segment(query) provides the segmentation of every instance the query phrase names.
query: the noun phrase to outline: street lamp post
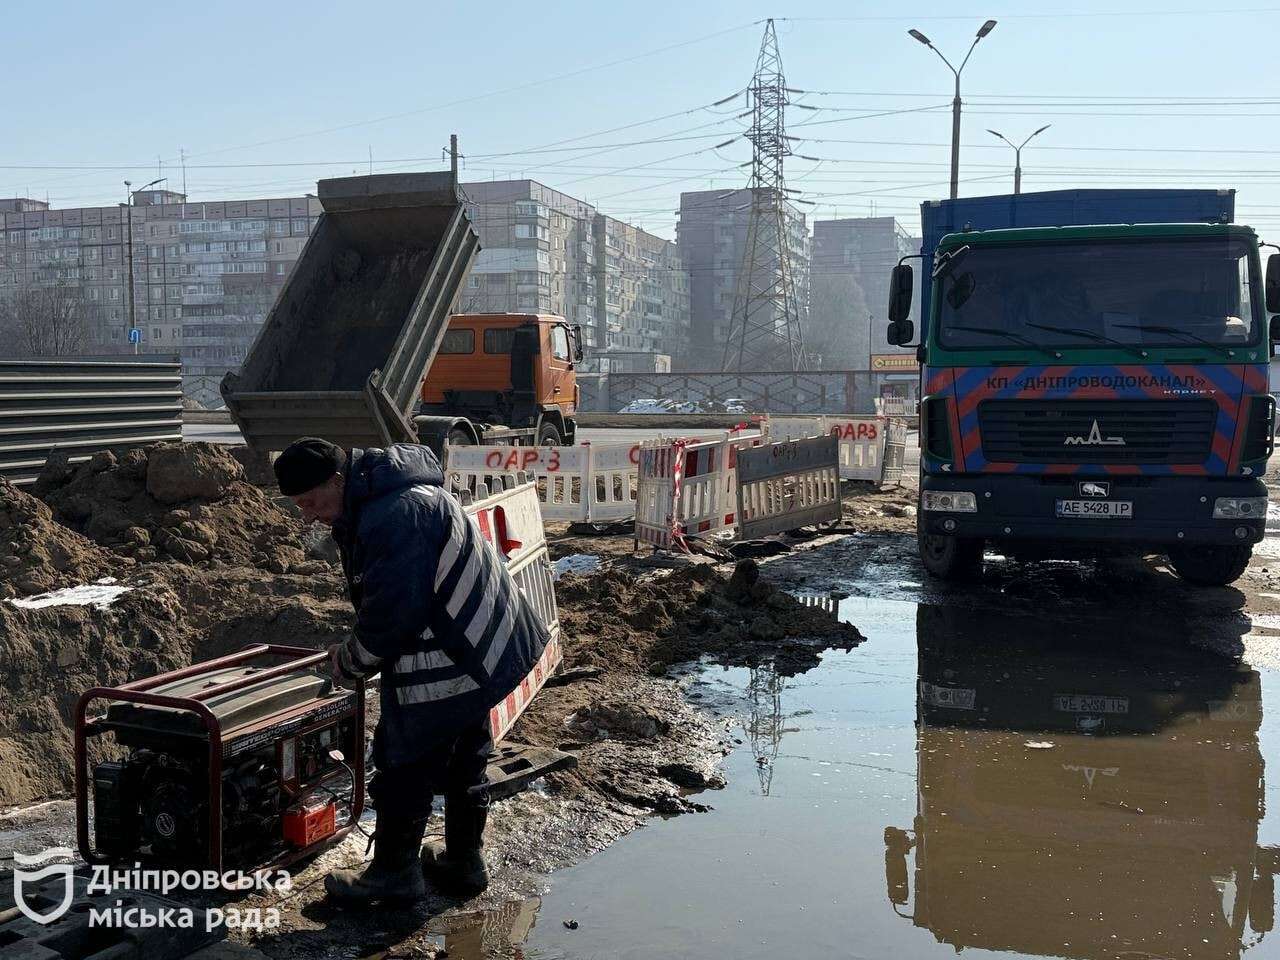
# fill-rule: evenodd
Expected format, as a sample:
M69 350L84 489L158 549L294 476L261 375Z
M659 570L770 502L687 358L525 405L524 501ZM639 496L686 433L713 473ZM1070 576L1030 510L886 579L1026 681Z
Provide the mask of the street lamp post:
M132 211L134 193L131 189L131 181L125 180L127 221L126 225L127 237L126 242L128 293L128 302L130 326L130 338L133 342L135 354L140 353L140 338L134 339L139 335L132 333L137 329L134 282ZM161 177L141 187L138 192L165 181L167 178Z
M958 193L960 123L962 101L960 94L960 76L978 42L992 31L998 22L989 18L979 29L966 55L959 68L954 67L923 33L915 29L907 31L911 37L933 50L953 73L955 82L953 101L950 184L950 198L956 200Z
M1035 137L1049 128L1052 124L1047 124L1036 130L1023 140L1021 144L1016 145L1002 134L997 131L988 128L989 132L1010 146L1015 150L1014 195L1020 194L1021 180L1021 167L1020 158L1021 150Z

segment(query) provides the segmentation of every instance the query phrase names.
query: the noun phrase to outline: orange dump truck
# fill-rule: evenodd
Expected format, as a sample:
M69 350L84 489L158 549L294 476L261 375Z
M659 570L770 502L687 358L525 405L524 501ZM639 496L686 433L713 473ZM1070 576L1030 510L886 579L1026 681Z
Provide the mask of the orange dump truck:
M574 368L582 356L578 329L557 316L526 314L454 314L430 369L422 382L420 413L425 416L459 418L447 434L450 443L480 443L485 433L479 425L500 424L513 429L532 428L538 445L558 445L574 443L579 395Z

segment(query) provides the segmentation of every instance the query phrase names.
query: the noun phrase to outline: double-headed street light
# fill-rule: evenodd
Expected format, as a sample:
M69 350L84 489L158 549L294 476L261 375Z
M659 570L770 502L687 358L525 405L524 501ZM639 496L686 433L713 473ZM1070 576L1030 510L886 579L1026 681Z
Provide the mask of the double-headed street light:
M1035 137L1049 128L1052 124L1047 124L1036 130L1023 140L1021 144L1016 145L1002 134L989 128L989 132L1010 146L1015 150L1014 195L1020 194L1021 176L1021 169L1020 158L1021 150Z
M998 21L988 19L979 29L966 55L959 68L954 67L923 33L915 29L909 29L909 35L935 52L954 74L955 82L953 105L950 184L950 198L955 199L958 194L959 150L961 106L960 87L960 76L978 42L992 31Z

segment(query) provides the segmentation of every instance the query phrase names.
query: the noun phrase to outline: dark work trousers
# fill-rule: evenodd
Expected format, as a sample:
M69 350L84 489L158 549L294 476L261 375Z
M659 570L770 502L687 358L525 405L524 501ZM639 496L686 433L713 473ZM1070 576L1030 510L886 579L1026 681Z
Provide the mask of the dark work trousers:
M486 768L494 747L487 714L481 723L468 726L454 738L446 740L422 758L410 764L387 767L382 766L377 741L374 746L375 760L378 764L369 791L379 818L402 821L426 820L431 815L433 794L443 794L447 806L456 811L463 809L488 809L487 791L477 788L487 784Z

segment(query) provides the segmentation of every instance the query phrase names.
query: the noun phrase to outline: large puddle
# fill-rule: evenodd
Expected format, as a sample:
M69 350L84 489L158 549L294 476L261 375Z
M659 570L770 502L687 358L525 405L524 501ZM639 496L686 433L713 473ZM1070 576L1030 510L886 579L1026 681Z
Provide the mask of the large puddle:
M452 958L509 955L533 958L776 957L944 957L956 954L1107 958L1280 956L1280 934L1272 934L1280 816L1265 817L1264 757L1280 744L1275 721L1264 720L1264 689L1277 683L1276 632L1242 617L1190 621L1183 615L1075 619L856 597L840 601L839 615L857 624L869 640L852 652L829 654L809 673L784 679L765 669L709 670L697 679L704 699L735 702L742 717L741 748L726 758L727 790L704 795L713 812L654 822L577 867L553 875L549 895L488 914L451 920L444 940Z

